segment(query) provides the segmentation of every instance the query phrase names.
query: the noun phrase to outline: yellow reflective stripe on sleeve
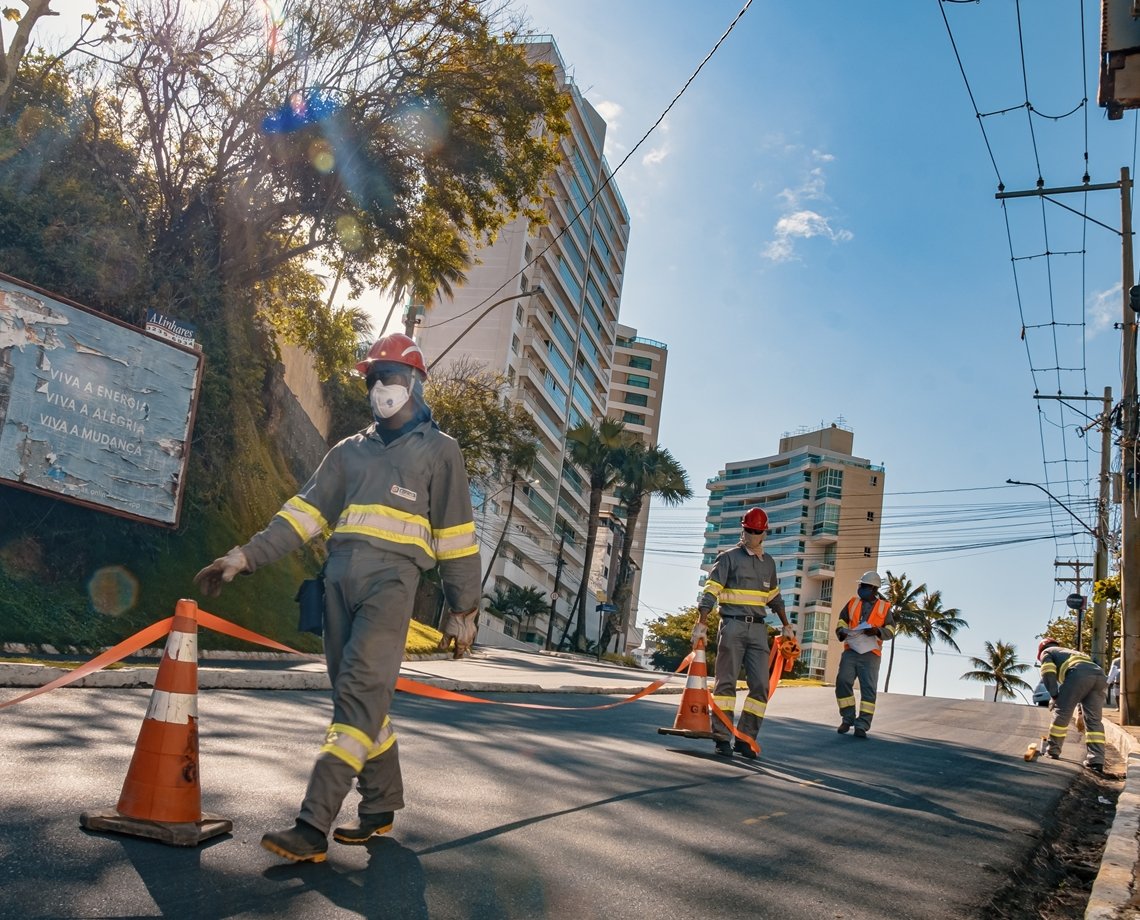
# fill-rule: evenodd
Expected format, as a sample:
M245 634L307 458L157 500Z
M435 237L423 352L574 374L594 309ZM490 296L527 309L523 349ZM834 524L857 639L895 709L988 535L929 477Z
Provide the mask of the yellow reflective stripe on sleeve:
M766 711L766 702L750 697L746 697L743 707L743 712L751 714L759 718L763 718Z
M437 558L441 561L469 556L478 553L478 542L476 536L474 521L456 526L433 530L433 536Z
M846 697L837 698L837 703L840 709L851 707L854 707L856 702L854 695Z
M708 594L715 598L719 598L721 593L724 589L723 585L710 579L706 581L703 590Z
M375 742L369 751L367 757L368 760L378 757L390 748L396 741L396 733L391 725L389 716L385 716L383 724Z
M417 546L434 559L435 552L431 542L431 528L426 518L383 505L350 505L343 511L335 529L336 533L356 533L396 543Z
M333 723L328 730L324 744L319 751L334 756L348 764L358 773L363 769L365 759L373 746L373 741L365 733L354 727L343 723Z
M317 508L298 497L294 496L286 502L277 515L283 517L303 539L307 542L319 535L328 528L327 522Z
M1041 664L1040 671L1042 675L1051 673L1056 675L1057 671L1056 665L1050 660L1047 660Z
M723 590L719 596L720 605L733 604L747 606L764 606L779 592L778 588L767 591L734 588Z

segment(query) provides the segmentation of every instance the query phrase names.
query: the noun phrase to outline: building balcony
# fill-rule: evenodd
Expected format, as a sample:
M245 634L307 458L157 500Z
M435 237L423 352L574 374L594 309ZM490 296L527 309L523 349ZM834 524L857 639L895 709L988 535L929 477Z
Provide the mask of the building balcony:
M807 573L809 577L818 577L833 576L835 571L835 567L834 563L817 562L812 564L808 568Z
M837 543L838 538L837 533L825 532L814 532L809 535L809 539L817 544L830 545Z
M803 604L803 608L805 612L809 612L818 610L830 612L833 605L831 599L816 598L808 601Z

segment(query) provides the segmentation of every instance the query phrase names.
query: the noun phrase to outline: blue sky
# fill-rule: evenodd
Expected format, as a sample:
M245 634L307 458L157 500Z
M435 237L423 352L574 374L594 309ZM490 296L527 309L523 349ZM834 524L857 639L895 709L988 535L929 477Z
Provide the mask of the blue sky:
M641 622L695 600L708 480L727 462L775 453L782 433L840 419L855 431L855 453L887 468L880 566L936 588L971 624L959 637L962 656L940 647L931 665L931 695L979 697L982 688L957 679L986 640L1014 642L1025 661L1071 587L1054 585L1055 559L1092 559L1091 539L1071 537L1073 520L1034 488L1004 486L1006 478L1042 483L1093 524L1085 499L1099 468L1099 435L1078 438L1088 404L1035 401L1032 394L1120 393L1120 240L1109 230L1036 200L996 203L998 179L1010 190L1078 185L1087 163L1093 183L1116 182L1122 166L1136 170L1136 116L1110 123L1096 104L1098 0L1032 0L1002 0L974 2L794 3L756 0L659 126L616 174L632 223L621 310L622 321L671 346L660 440L686 468L697 496L680 509L653 509L641 599ZM616 168L658 118L743 8L745 0L533 0L513 5L537 33L551 33L581 90L609 122L607 157ZM899 640L891 690L920 693L923 658L917 642ZM1058 199L1114 228L1121 219L1117 191ZM982 133L942 17L945 12L977 107L987 113ZM60 25L87 0L56 0ZM1041 537L1033 542L975 550L962 545Z
M971 625L960 636L961 657L942 647L931 662L929 694L976 698L982 687L958 680L986 640L1011 642L1031 661L1039 634L1073 588L1054 585L1056 559L1092 559L1091 539L1066 537L980 550L949 549L969 543L1073 533L1073 519L1035 488L1004 486L1007 478L1042 483L1095 525L1083 498L1096 490L1100 440L1075 435L1087 421L1071 408L1033 400L1033 394L1120 393L1120 236L1035 199L1008 203L1009 226L994 195L1000 178L1008 190L1034 188L1040 171L1046 188L1080 184L1087 142L1092 183L1113 182L1135 161L1135 115L1111 123L1096 105L1098 3L1084 2L1084 61L1080 0L1023 4L1020 37L1015 3L994 0L943 7L980 111L1022 107L983 119L998 170L992 163L937 2L793 4L756 1L658 128L616 174L632 223L621 310L622 321L671 346L660 440L688 470L697 497L678 510L653 509L641 598L641 622L692 602L697 584L707 482L726 462L775 453L782 433L842 418L855 432L855 452L888 470L880 566L938 589ZM655 121L739 12L744 2L660 0L534 2L524 5L534 31L551 33L582 91L608 121L607 157L614 168ZM900 640L891 690L921 693L923 655L915 640ZM1114 228L1120 225L1119 193L1104 191L1058 199ZM1027 116L1025 81L1034 110L1047 116L1079 111L1060 121Z

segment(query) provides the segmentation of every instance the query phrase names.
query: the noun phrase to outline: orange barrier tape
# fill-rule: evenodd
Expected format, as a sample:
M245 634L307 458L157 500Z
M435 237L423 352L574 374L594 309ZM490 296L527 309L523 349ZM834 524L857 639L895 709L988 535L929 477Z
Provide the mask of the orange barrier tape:
M0 704L0 710L31 698L69 684L124 658L168 634L174 617L170 617L145 628L72 671L32 691L14 699Z

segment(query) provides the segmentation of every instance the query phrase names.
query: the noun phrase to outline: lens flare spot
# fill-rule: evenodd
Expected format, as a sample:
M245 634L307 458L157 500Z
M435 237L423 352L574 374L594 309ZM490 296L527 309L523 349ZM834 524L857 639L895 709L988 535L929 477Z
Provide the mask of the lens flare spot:
M341 239L342 244L346 249L353 250L360 248L363 242L360 225L356 219L348 215L343 215L336 220L337 232Z
M443 145L447 134L447 125L445 116L439 109L429 104L423 104L406 109L401 120L401 130L404 141L411 148L425 153L435 151Z
M138 600L138 580L122 566L109 566L97 570L88 582L87 589L92 606L98 613L109 616L119 616L132 608Z
M335 156L331 146L326 140L321 139L313 142L309 147L308 154L310 161L316 170L326 174L332 171L335 165Z

